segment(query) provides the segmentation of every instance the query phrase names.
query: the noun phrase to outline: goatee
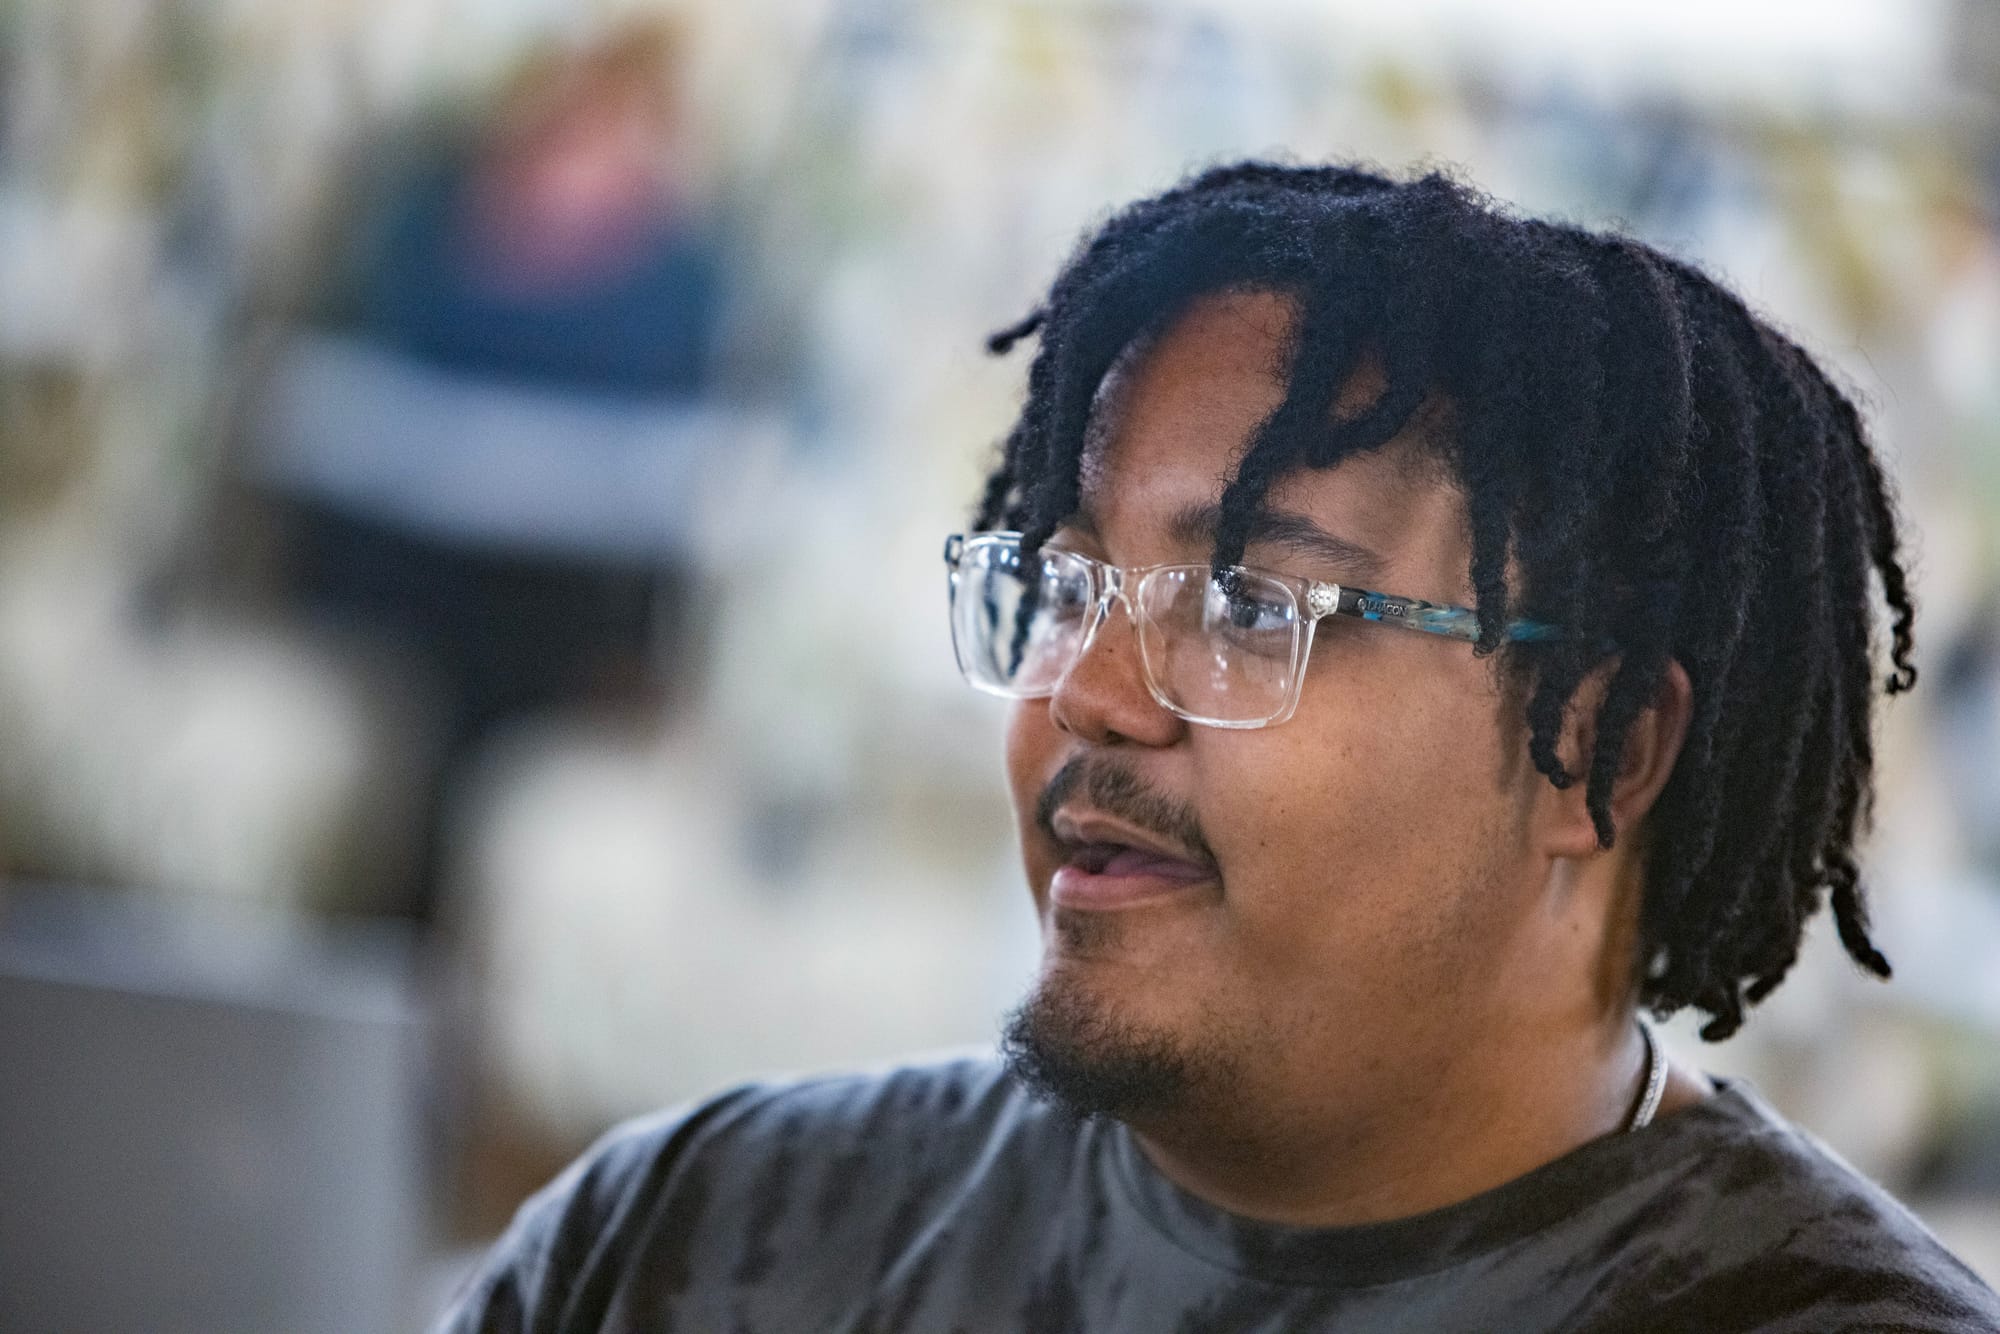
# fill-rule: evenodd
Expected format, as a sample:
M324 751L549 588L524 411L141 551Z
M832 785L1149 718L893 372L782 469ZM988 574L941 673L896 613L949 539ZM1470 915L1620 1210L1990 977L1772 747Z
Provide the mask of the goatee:
M1031 1092L1077 1119L1099 1117L1128 1120L1161 1116L1181 1108L1211 1072L1199 1056L1168 1036L1113 1018L1065 978L1045 976L1027 998L1006 1017L1001 1036L1001 1052L1008 1073Z

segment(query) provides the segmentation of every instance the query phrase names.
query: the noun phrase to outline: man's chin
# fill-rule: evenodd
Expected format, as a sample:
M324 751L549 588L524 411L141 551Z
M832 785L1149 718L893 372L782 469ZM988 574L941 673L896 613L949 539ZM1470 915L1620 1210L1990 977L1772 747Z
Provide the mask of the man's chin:
M1001 1052L1010 1075L1036 1095L1078 1118L1150 1119L1179 1111L1223 1073L1223 1061L1186 1037L1147 1027L1120 1015L1066 969L1046 971L1033 990L1007 1017L1001 1034Z

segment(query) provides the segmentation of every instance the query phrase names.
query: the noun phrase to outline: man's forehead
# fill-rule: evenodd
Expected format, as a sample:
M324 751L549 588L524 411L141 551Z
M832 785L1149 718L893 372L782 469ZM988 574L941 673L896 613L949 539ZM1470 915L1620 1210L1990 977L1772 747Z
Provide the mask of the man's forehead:
M1139 331L1113 358L1092 393L1080 456L1085 490L1105 465L1107 451L1132 410L1134 397L1149 383L1158 397L1162 381L1179 391L1174 397L1200 411L1213 408L1218 397L1241 399L1243 386L1255 384L1263 411L1274 410L1286 395L1291 369L1290 333L1297 314L1295 299L1276 291L1227 289L1203 296L1166 323ZM1446 397L1433 386L1423 395L1394 440L1382 449L1411 482L1457 488L1460 484L1447 446L1454 414ZM1377 350L1364 346L1335 394L1326 429L1364 414L1391 390L1389 371ZM1232 456L1240 454L1254 421L1244 420L1238 438L1221 442Z
M1185 559L1202 559L1213 546L1223 496L1255 431L1285 399L1292 302L1280 294L1229 292L1198 300L1171 323L1134 339L1111 363L1094 394L1077 465L1079 505L1067 526L1102 541L1109 523L1171 547ZM1294 467L1273 481L1250 527L1247 544L1264 549L1259 558L1344 582L1376 583L1396 560L1406 526L1442 517L1437 500L1462 517L1463 493L1445 448L1448 414L1436 401L1425 404L1391 441L1327 468ZM1324 423L1327 431L1372 405L1389 387L1380 359L1363 355Z
M1401 438L1326 468L1298 467L1276 478L1250 521L1245 546L1260 550L1260 560L1346 583L1381 588L1396 563L1403 518L1441 514L1436 505L1442 501L1469 543L1462 486L1428 441ZM1191 559L1206 559L1221 525L1223 495L1234 474L1240 441L1191 467L1153 459L1149 468L1113 467L1114 430L1105 429L1087 447L1079 461L1078 505L1063 526L1098 543L1108 537L1107 525L1121 515L1128 521L1141 514L1147 535Z

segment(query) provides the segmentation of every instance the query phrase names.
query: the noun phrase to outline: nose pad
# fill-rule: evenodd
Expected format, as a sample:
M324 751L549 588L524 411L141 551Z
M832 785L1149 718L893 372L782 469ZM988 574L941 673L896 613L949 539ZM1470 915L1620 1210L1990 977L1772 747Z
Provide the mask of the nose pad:
M1089 630L1070 665L1056 685L1049 700L1050 718L1065 732L1100 744L1121 738L1147 745L1170 745L1186 726L1157 695L1144 664L1136 607L1121 584L1111 584L1101 593ZM1114 601L1123 603L1131 642L1127 662L1092 660L1091 655Z
M1136 610L1123 586L1123 572L1115 567L1108 567L1105 583L1095 602L1090 619L1072 659L1057 681L1056 688L1060 689L1083 662L1095 644L1099 631L1109 619L1111 606L1115 601L1124 607L1126 619L1135 639L1135 652L1138 627Z

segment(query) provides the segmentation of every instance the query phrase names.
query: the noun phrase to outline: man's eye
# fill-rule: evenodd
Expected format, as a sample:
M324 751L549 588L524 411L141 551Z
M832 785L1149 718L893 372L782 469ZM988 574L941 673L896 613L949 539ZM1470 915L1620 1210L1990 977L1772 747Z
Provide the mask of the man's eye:
M1231 597L1228 602L1228 620L1235 629L1247 631L1267 631L1285 628L1289 619L1284 608L1255 597Z
M1210 583L1208 617L1212 626L1238 640L1289 633L1293 618L1289 602L1272 596L1269 590L1244 580L1226 578Z
M1226 614L1231 625L1239 629L1245 629L1253 627L1258 619L1259 609L1256 603L1248 599L1231 597L1226 604Z

